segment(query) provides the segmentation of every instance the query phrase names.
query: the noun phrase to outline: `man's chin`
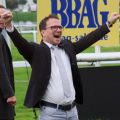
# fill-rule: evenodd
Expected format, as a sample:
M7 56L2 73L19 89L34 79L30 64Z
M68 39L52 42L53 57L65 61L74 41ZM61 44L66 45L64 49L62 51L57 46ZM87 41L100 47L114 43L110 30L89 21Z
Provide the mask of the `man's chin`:
M55 41L55 45L56 45L60 44L61 40L62 39L56 39Z

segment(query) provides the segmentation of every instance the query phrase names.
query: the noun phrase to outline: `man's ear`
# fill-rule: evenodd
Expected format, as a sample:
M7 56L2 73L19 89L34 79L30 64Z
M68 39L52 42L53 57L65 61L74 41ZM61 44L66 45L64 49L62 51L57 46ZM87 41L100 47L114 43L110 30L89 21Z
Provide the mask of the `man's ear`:
M41 35L44 36L45 32L44 30L41 30Z

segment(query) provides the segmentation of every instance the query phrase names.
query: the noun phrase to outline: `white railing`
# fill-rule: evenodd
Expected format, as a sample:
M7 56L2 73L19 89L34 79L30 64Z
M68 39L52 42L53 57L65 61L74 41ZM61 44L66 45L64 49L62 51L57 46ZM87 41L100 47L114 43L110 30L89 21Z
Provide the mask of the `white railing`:
M37 42L37 31L35 30L31 30L27 31L20 31L20 33L25 34L29 34L29 33L33 34L33 41L36 42Z
M102 53L81 53L77 55L77 58L78 62L90 62L103 61L115 61L113 60L117 61L115 60L120 60L120 52L105 52L107 53L104 52Z
M22 31L27 30L25 31L33 30L37 30L37 26L34 22L34 24L30 23L32 24L22 24L18 23L14 25L16 26L15 27L18 29L20 30L18 31Z
M30 67L30 64L26 61L13 61L13 67Z
M118 64L120 64L120 52L104 52L102 53L81 53L77 55L78 66L79 65L91 65L91 64L96 66L97 67L103 65Z
M94 65L97 66L103 65L106 64L120 64L120 52L112 52L108 53L108 52L106 53L81 53L77 55L77 59L78 65L91 65L94 61ZM13 64L14 67L28 67L30 66L28 62L26 61L14 61Z

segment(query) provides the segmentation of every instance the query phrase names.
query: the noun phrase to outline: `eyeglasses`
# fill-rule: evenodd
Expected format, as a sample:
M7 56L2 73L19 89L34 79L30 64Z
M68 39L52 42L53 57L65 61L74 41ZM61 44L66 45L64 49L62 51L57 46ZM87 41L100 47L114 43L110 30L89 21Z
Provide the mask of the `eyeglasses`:
M62 26L49 26L51 27L46 27L46 29L50 28L51 30L56 31L59 29L60 30L64 29L63 28Z

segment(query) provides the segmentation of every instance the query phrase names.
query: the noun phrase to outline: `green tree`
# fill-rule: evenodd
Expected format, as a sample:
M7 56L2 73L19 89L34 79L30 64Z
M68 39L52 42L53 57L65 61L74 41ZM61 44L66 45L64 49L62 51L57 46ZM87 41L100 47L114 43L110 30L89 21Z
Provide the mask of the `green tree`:
M33 0L34 3L37 3L37 0Z
M14 9L18 7L18 0L6 0L6 7L10 9Z
M20 5L21 3L23 5L27 3L27 1L25 0L20 0L18 1Z

